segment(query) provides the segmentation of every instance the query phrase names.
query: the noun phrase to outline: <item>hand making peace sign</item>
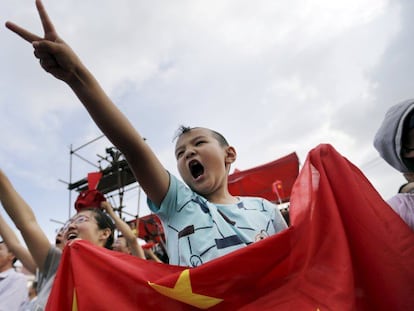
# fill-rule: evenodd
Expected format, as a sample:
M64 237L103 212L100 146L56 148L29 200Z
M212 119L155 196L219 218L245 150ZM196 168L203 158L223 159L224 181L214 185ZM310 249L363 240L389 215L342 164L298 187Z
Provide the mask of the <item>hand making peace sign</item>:
M39 59L41 65L44 70L50 73L57 78L66 82L70 82L70 79L74 76L76 72L75 68L80 65L80 60L72 50L58 35L53 24L48 15L43 4L40 0L36 0L36 5L42 24L44 32L44 38L40 37L12 22L6 22L6 27L33 45L35 57Z

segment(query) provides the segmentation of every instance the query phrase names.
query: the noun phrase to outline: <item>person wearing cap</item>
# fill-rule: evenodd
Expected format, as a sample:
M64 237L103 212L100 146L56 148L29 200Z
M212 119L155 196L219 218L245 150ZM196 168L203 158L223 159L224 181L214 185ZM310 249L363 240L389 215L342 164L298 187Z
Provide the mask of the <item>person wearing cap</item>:
M404 174L411 175L410 173L414 173L414 99L409 99L391 107L386 113L383 121L374 138L374 145L380 155L386 162L397 170Z
M374 146L377 150L382 158L390 165L403 174L408 182L414 181L414 99L409 99L393 106L387 111L383 121L374 138ZM408 192L400 192L386 201L400 217L414 230L414 193Z
M27 279L23 274L15 271L14 264L17 260L16 256L12 253L5 242L2 239L0 242L0 311L18 311L25 304L28 299Z
M38 296L31 310L41 311L45 308L62 255L62 250L56 246L50 243L37 221L33 211L16 190L2 170L0 170L0 200L5 210L21 233L24 240L40 272L40 276L38 280ZM95 205L87 207L81 210L66 223L63 228L63 245L75 239L83 239L88 241L97 246L103 247L111 249L113 243L115 226L111 218ZM27 290L25 296L27 296Z

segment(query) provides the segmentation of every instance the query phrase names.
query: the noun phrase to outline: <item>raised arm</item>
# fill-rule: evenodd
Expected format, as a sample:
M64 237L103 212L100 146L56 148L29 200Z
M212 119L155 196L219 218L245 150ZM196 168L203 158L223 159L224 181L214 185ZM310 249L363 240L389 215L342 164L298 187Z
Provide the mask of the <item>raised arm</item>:
M23 265L27 270L36 275L36 270L37 266L32 257L28 249L23 246L20 242L17 236L8 224L0 214L0 235L3 239L7 245L9 249Z
M103 90L97 81L72 50L58 35L41 1L37 0L36 4L44 31L44 38L40 37L8 21L5 26L33 45L35 57L39 59L43 69L69 85L85 107L96 124L108 138L125 156L138 182L151 200L156 204L160 204L168 189L169 183L169 175L145 141L134 128L126 117L113 103Z
M148 254L148 258L154 261L159 263L163 263L153 251L151 248L147 248L149 249L145 249L144 252L147 256Z
M15 189L3 171L0 170L0 200L5 210L16 226L21 233L30 252L36 264L41 272L43 269L46 258L51 245L47 237L39 225L32 210Z
M106 201L101 202L101 207L105 209L106 211L111 217L114 220L116 228L120 231L125 238L128 244L131 249L131 253L132 255L140 258L145 259L145 255L143 249L139 244L136 236L128 224L123 221L114 211L110 203Z

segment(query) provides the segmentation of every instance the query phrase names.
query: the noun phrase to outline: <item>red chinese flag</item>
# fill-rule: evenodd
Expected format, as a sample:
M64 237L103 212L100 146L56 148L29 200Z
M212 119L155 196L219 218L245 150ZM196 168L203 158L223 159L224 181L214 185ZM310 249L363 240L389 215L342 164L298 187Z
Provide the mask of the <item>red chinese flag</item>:
M85 241L78 241L66 247L48 303L47 310L174 310L309 310L412 310L414 305L414 234L383 200L359 170L328 145L320 145L309 153L307 160L294 186L291 198L291 227L283 232L195 268L179 267L147 261L94 246Z

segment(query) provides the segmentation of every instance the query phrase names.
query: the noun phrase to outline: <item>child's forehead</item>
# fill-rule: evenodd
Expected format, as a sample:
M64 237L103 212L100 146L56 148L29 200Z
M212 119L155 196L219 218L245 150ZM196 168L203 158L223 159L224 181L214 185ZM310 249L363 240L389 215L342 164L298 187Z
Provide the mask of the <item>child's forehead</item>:
M203 136L209 136L209 137L213 136L212 131L206 128L198 127L196 128L192 128L192 129L181 134L178 138L176 146L177 145L179 145L179 143L185 140L190 140L196 137Z

